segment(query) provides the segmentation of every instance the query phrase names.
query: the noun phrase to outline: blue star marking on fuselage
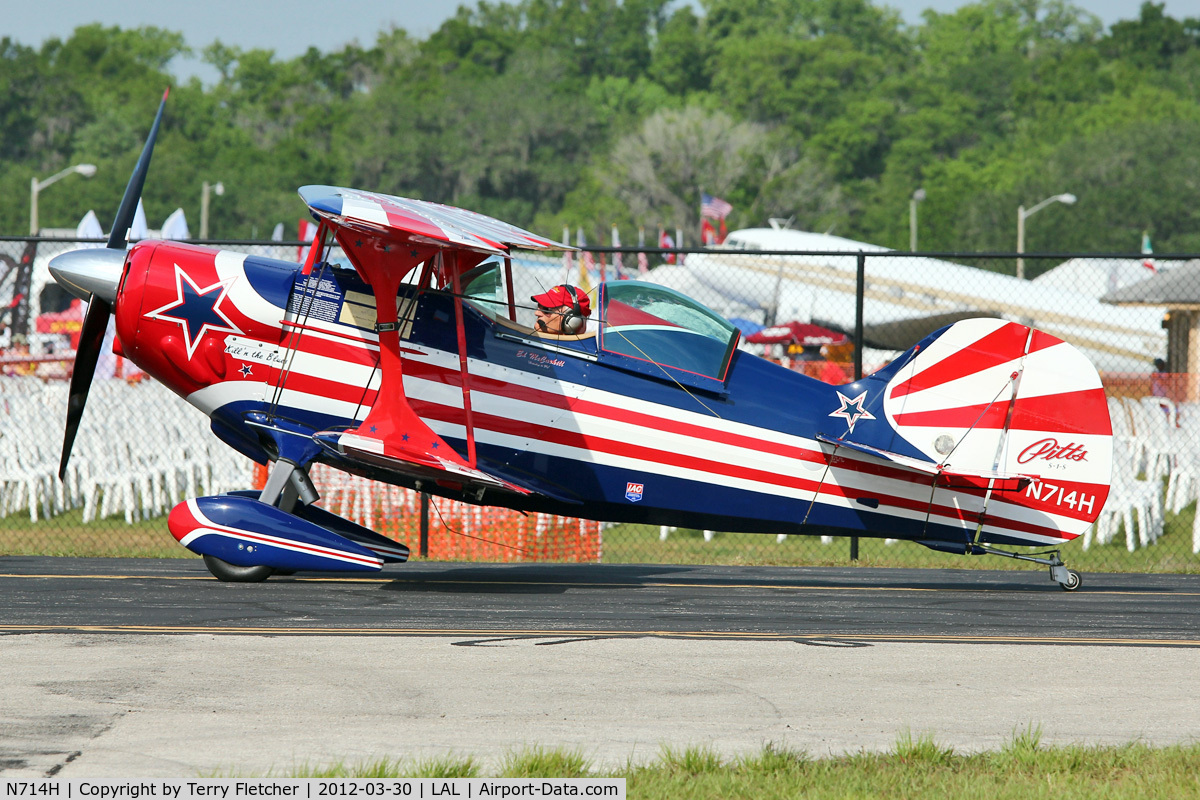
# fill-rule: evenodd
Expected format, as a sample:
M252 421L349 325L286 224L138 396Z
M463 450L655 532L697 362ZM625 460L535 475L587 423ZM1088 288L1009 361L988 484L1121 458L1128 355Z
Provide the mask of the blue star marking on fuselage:
M239 334L243 333L219 307L226 295L230 281L218 282L201 289L187 273L175 264L177 299L144 315L148 318L178 323L183 329L188 359L190 360L204 335L209 332Z
M853 432L856 423L861 419L873 420L877 418L865 409L866 391L852 399L848 398L839 391L837 395L841 405L839 409L829 414L830 417L839 417L845 419L848 424L848 432Z
M250 377L252 373L252 368L249 364L244 364L239 370L244 377Z

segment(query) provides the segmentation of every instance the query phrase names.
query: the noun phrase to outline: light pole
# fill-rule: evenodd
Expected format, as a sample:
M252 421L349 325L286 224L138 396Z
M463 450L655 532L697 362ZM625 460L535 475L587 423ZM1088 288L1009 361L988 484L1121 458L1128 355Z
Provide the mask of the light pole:
M205 180L202 187L202 196L199 237L201 241L208 239L208 230L210 195L210 191L220 196L224 194L225 188L221 182L211 185Z
M1024 227L1025 219L1047 206L1055 202L1059 202L1069 205L1074 204L1077 199L1075 195L1068 193L1064 193L1048 197L1027 211L1022 204L1018 209L1017 246L1018 256L1016 270L1016 277L1024 279L1024 260L1021 256L1024 252L1024 244L1025 240Z
M913 194L910 200L910 252L916 252L918 237L917 230L917 205L927 197L924 188L918 188Z
M69 175L77 173L87 177L93 176L98 168L92 164L78 164L61 171L44 180L40 181L34 176L31 181L30 232L30 236L36 236L39 230L38 201L40 192L48 186Z

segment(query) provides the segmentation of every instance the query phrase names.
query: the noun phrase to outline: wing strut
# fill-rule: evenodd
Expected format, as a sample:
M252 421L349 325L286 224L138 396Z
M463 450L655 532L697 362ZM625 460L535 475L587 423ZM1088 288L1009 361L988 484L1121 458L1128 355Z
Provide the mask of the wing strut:
M309 249L301 274L306 276L310 274L315 264L317 257L324 249L326 235L328 231L328 227L324 218L318 218L318 227L313 239L312 245Z
M476 467L477 463L469 373L468 358L462 306L463 302L458 261L461 254L457 250L442 251L449 267L454 295L454 307L463 401L464 406L468 460L469 466Z

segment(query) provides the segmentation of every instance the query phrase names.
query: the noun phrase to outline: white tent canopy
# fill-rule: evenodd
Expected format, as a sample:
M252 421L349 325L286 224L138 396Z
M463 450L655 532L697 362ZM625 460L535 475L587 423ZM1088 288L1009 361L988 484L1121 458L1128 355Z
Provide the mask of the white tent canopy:
M921 321L929 322L929 331L963 315L997 316L1031 325L1077 345L1101 371L1144 372L1151 368L1153 359L1165 354L1166 345L1161 308L1122 308L1100 303L1098 295L1071 285L1063 287L1052 281L1038 283L934 258L898 254L893 258L868 258L863 321L881 331L919 331ZM748 306L779 320L798 320L846 331L854 329L857 253L885 253L887 248L825 234L781 229L745 229L730 234L725 245L704 253L689 255L685 264L697 281L724 299L725 307L714 304L714 310L729 316ZM763 256L761 252L771 250L825 252L830 255ZM916 340L893 345L906 348Z
M1133 259L1113 259L1105 260L1073 258L1034 278L1032 284L1051 288L1078 292L1091 297L1100 298L1116 290L1143 281L1156 273L1146 266L1145 260ZM1167 268L1165 263L1158 268Z
M34 261L30 295L30 318L35 319L42 312L41 297L46 285L52 281L48 267L49 262L53 257L70 250L101 246L97 243L78 244L68 243L58 246L51 242L43 242ZM140 199L129 236L130 240L146 238L179 240L190 238L183 209L176 209L163 224L162 229L148 229L144 212ZM83 238L94 239L107 237L94 210L89 210L74 229L43 230L43 234L63 238Z

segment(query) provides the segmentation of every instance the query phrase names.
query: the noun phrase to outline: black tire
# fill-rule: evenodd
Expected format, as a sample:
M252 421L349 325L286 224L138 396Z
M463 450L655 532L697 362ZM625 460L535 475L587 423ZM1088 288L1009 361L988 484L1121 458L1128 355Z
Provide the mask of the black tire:
M1061 588L1065 591L1076 591L1082 584L1082 578L1076 571L1068 571L1068 581L1060 584Z
M210 555L204 555L203 559L208 570L219 580L225 582L263 582L275 572L271 567L262 565L250 566L237 566Z

